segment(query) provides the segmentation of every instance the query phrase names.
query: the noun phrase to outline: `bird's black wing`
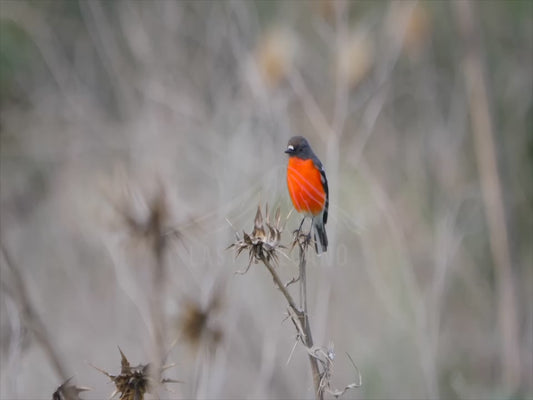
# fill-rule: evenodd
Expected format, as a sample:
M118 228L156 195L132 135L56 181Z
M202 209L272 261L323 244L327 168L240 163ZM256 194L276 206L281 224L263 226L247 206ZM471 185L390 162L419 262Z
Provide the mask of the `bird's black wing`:
M326 224L328 216L329 200L329 193L328 184L326 176L325 171L320 160L313 154L312 158L315 165L319 170L321 175L321 180L326 196L325 201L325 205L323 215L323 221L324 225Z

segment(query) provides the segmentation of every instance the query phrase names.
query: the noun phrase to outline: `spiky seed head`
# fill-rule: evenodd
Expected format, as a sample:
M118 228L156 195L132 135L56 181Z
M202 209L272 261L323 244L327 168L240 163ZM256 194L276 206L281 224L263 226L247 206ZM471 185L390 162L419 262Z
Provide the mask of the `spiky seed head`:
M80 393L86 391L91 390L86 387L79 387L75 385L70 384L72 377L67 379L63 384L59 386L52 396L52 400L82 400L79 396Z
M112 375L101 369L94 367L99 371L108 376L115 385L116 388L112 396L113 398L116 394L120 394L119 400L143 400L146 393L151 393L154 386L154 376L151 369L152 368L150 364L139 364L138 366L132 367L120 347L119 350L121 357L121 371L119 375ZM169 379L161 379L158 383L172 383L177 381ZM167 368L163 367L162 366L161 371Z
M255 58L260 76L265 85L270 88L276 88L288 74L293 62L293 56L295 52L294 43L289 31L282 29L272 29L262 37L255 52Z
M275 215L275 220L271 223L269 219L268 206L266 206L264 218L259 204L254 221L254 227L251 233L247 233L243 231L243 235L242 239L237 236L237 239L229 248L235 247L236 257L238 257L243 251L247 250L249 254L249 262L245 272L248 270L252 262L256 263L263 260L277 262L278 258L277 252L284 247L281 243L281 234L282 230L280 212L278 208Z
M186 300L184 310L179 320L179 328L186 342L190 345L192 349L196 351L201 343L206 344L208 348L212 348L219 344L222 338L222 332L213 322L214 315L220 307L221 302L220 293L216 292L210 300L208 305L203 307L198 302L191 300Z

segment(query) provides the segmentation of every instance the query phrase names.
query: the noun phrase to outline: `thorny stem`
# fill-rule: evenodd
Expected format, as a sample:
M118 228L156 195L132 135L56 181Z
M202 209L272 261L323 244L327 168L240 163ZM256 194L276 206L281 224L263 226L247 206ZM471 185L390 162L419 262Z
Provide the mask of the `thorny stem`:
M161 186L158 193L150 205L150 212L149 217L146 223L145 229L149 234L148 238L151 239L151 250L153 255L152 288L152 292L148 300L151 316L153 347L153 363L158 367L153 369L152 374L155 382L160 382L160 367L164 364L165 354L165 341L166 343L165 330L164 303L166 292L166 284L165 253L168 243L168 238L165 234L165 224L167 215L167 211L163 187Z
M165 287L164 274L164 262L160 253L156 252L155 263L155 268L153 272L152 291L151 298L148 299L151 310L152 325L153 333L153 360L158 367L163 365L165 353L164 348L165 340L164 336L165 324L163 313L163 303ZM154 368L152 372L155 381L158 382L160 378L159 373L159 368Z
M151 310L153 334L154 354L155 365L159 367L163 365L165 361L165 321L164 314L165 282L165 265L164 254L167 242L163 232L161 217L157 216L154 226L155 235L152 249L155 263L153 272L152 293L151 299L149 299ZM155 382L160 382L160 368L154 368L152 372Z
M298 308L291 295L286 288L279 277L274 268L266 258L262 255L261 260L267 268L271 274L276 284L286 299L289 305L298 316L302 313Z
M305 253L301 243L299 241L300 235L302 235L301 230L306 217L304 217L301 222L298 229L295 232L295 242L298 241L299 245L300 252L299 263L299 275L297 281L299 281L300 295L300 308L303 309L304 313L307 313L307 306L306 285L306 281L305 266L306 262L305 257ZM311 223L311 231L312 229L312 221ZM311 235L311 232L308 233Z
M302 281L304 297L303 302L304 306L303 310L298 309L295 302L273 267L267 259L262 255L261 260L271 274L276 284L286 299L291 309L298 318L299 322L304 334L301 338L305 346L309 349L314 346L308 315L307 308L305 273L306 264L305 251L306 247L300 245L299 261L300 273L300 278ZM323 400L323 391L320 384L321 376L317 358L316 358L309 354L309 359L311 367L313 378L315 393L315 398L318 400Z
M307 302L306 267L306 263L305 250L304 246L300 245L299 248L299 259L300 291L301 299L300 299L303 309L304 314L307 315L308 313Z

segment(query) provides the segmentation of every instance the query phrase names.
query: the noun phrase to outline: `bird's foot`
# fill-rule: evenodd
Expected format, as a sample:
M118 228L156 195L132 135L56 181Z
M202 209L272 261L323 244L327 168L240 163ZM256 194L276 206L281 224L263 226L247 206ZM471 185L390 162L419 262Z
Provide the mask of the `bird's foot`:
M298 229L294 231L293 232L293 240L292 244L291 249L295 247L297 245L301 248L306 248L311 242L312 241L311 232L306 233L301 230L302 229Z

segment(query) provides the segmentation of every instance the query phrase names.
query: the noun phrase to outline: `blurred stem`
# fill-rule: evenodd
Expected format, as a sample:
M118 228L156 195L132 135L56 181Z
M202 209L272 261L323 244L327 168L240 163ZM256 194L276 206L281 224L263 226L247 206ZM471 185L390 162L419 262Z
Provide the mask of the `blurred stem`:
M150 205L151 210L147 224L147 228L151 235L151 248L153 255L154 265L152 277L152 293L148 300L150 309L153 338L153 352L154 364L158 367L153 370L157 382L160 381L160 372L166 358L165 315L166 281L165 254L168 242L165 233L165 223L167 216L167 210L163 185L161 185L157 194Z
M521 379L517 309L507 230L500 178L499 177L493 128L491 119L488 94L485 79L485 71L482 59L481 39L478 22L471 1L456 0L452 3L456 19L458 23L461 40L465 47L462 63L462 70L464 77L469 106L476 159L479 173L485 212L488 225L490 246L494 262L498 300L498 312L499 326L503 342L501 359L504 384L510 389L516 388L520 383Z
M303 312L307 315L308 310L307 301L307 296L306 273L306 262L305 251L301 245L299 248L299 275L300 285L301 305Z
M158 368L153 368L157 383L160 379L159 373L165 361L165 323L164 310L165 288L165 277L166 279L165 269L164 254L166 246L166 242L161 223L160 217L155 218L155 234L153 246L154 259L155 265L153 271L153 282L152 295L149 301L151 309L150 313L152 320L154 352L154 361Z
M310 349L314 346L311 330L308 317L307 306L307 299L303 298L304 309L299 311L294 300L288 290L282 282L274 268L266 258L267 257L262 256L261 260L271 274L276 284L286 299L292 311L298 318L300 325L303 330L304 336L302 340L307 348ZM308 355L312 372L315 392L315 398L318 400L323 400L323 392L320 386L321 375L318 364L318 360L310 354ZM300 279L304 279L303 285L304 285L303 291L306 295L305 282L305 276L306 260L305 253L306 247L300 245L299 259L300 273Z
M330 128L339 141L344 132L344 128L348 112L348 106L349 88L339 72L336 76L335 99L332 124ZM342 51L342 47L347 40L348 34L348 25L347 20L348 16L347 9L347 4L346 0L338 0L335 4L335 10L336 22L335 26L336 30L335 40L337 54Z
M50 338L50 336L43 322L36 311L32 303L23 277L18 267L14 264L13 260L3 242L0 242L1 250L8 268L11 272L13 277L14 288L10 288L6 285L4 280L2 280L2 289L8 293L14 300L20 309L21 317L27 327L34 335L37 341L43 349L57 375L62 382L67 380L68 376L58 353Z

